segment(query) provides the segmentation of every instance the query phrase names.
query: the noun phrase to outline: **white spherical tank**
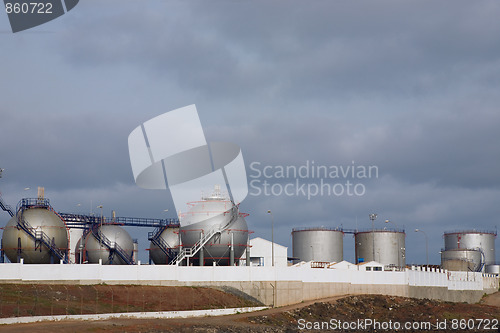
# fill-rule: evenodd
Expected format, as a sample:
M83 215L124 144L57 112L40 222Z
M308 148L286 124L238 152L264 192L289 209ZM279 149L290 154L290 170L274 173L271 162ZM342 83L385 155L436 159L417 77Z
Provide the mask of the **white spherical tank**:
M164 244L168 252L170 250L172 254L177 254L180 242L179 239L179 228L173 227L168 227L163 230L159 236L161 244ZM165 252L153 241L151 241L149 251L151 260L157 265L162 264L168 264L171 260Z
M37 207L20 210L17 215L11 218L4 229L2 237L2 245L6 256L12 262L17 262L18 256L27 264L42 264L59 263L59 260L48 247L39 240L36 240L36 235L44 234L57 249L63 253L68 250L68 230L63 220L56 214L52 211L45 207ZM18 219L20 213L22 216L32 229L32 233L35 237L30 236L27 232L18 226Z
M293 257L301 261L339 262L343 260L343 231L339 229L319 228L301 228L301 229L292 229L292 239Z
M180 227L182 246L185 248L193 247L200 239L214 230L220 230L221 232L214 235L193 258L196 263L203 265L211 265L215 262L218 265L229 265L230 258L234 258L235 261L241 257L248 245L248 229L247 224L244 218L245 214L239 213L238 208L230 200L223 196L216 190L212 195L204 198L201 201L190 203L191 207L187 213L182 214L180 219L181 229ZM203 257L203 262L198 262L201 254Z
M105 224L96 228L97 233L100 229L101 234L110 242L111 248L105 245L105 241L98 239L92 231L88 232L84 240L83 255L83 262L94 263L98 263L101 258L102 264L111 265L118 265L127 264L113 248L116 248L116 245L123 250L125 256L131 260L133 254L134 248L133 240L126 230L117 225ZM75 251L79 260L78 253L80 253L79 244L77 244Z
M496 232L488 231L483 231L468 230L464 231L444 232L445 250L462 249L481 249L484 255L484 265L490 265L495 264L496 261L495 256L495 244Z
M401 267L405 267L405 235L404 231L390 230L382 229L384 230L365 231L355 232L355 248L356 262L365 261L363 262L375 261L385 265L391 265Z

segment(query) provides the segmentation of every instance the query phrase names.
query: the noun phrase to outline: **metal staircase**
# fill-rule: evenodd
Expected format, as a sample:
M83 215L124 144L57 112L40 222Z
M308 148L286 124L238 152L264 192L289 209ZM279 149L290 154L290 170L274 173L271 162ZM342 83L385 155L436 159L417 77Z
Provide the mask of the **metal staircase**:
M133 251L129 256L126 251L122 248L115 242L110 241L102 232L98 224L94 224L90 227L90 231L98 241L109 249L109 258L111 264L113 259L113 254L116 253L126 264L130 265L134 265L133 258Z
M69 263L69 259L66 251L62 251L58 248L56 246L53 239L50 238L43 230L32 227L29 223L24 217L24 212L27 207L34 205L30 205L28 199L23 199L18 210L17 208L17 222L18 226L26 232L30 237L34 239L35 243L35 250L42 246L42 244L46 246L54 256L63 261L64 265ZM39 202L39 207L50 207L47 199L37 199L38 204Z
M149 232L148 235L148 240L152 242L154 244L169 258L169 262L171 262L176 256L178 251L174 251L172 247L161 237L160 236L162 232L167 228L165 227L157 227L154 232Z
M12 207L6 204L5 203L2 198L1 193L0 194L0 206L4 212L5 211L8 212L11 217L15 216L14 215L14 211L12 209ZM5 169L0 168L0 178L2 178L2 174L4 170Z
M15 216L11 206L6 204L5 203L2 198L0 193L0 206L4 212L5 211L8 212L11 217Z
M225 226L215 225L211 228L207 232L203 234L199 241L194 244L193 247L187 248L182 248L179 252L176 258L169 263L171 265L179 265L184 259L191 258L196 255L199 250L208 243L211 238L217 234L220 234L230 226L238 217L239 212L237 206L235 206L228 212L231 214L231 218L229 222Z

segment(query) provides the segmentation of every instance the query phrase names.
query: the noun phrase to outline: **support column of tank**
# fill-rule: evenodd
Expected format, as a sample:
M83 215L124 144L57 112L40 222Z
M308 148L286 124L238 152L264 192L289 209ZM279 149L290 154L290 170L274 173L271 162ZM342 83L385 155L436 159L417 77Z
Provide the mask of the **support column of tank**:
M234 266L234 245L233 234L231 231L231 237L230 254L230 266Z
M180 229L178 234L179 240L179 252L180 254L183 250L183 246L181 236L181 232ZM180 260L182 261L177 264L180 266L184 266L184 260Z
M200 249L199 254L199 266L204 266L204 247L203 245ZM200 243L203 237L203 230L200 234Z
M250 247L249 240L247 240L246 254L246 266L250 266Z
M21 254L22 248L21 243L21 239L22 238L18 237L18 241L17 256L17 263L20 263L21 261Z

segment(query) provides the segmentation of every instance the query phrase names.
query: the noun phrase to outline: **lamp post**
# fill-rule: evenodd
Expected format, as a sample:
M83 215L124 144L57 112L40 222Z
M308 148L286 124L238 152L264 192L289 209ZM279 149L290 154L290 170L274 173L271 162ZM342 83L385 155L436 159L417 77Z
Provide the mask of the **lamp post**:
M272 236L272 266L276 265L274 263L274 218L271 210L268 210L267 213L271 215L272 225Z
M371 213L373 214L369 214L369 218L372 222L372 260L375 261L375 239L374 226L374 222L377 217L377 214Z
M415 232L421 232L425 235L426 243L426 264L427 268L429 266L428 255L428 237L426 233L427 232L423 232L425 231L419 229L415 229Z

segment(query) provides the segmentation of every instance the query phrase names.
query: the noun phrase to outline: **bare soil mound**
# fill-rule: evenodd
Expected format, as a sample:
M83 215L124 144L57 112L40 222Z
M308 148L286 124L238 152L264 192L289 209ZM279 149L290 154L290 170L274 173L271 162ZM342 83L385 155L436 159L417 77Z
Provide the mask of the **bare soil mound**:
M306 323L330 323L332 319L338 322L354 322L367 319L380 322L417 323L428 322L434 324L438 322L447 322L447 329L438 329L434 326L430 329L401 329L397 331L406 332L466 332L477 331L468 327L460 328L460 323L473 323L477 326L480 320L484 321L488 320L490 324L488 330L480 330L484 332L497 332L500 318L500 308L492 305L484 304L477 304L455 303L421 299L375 295L358 295L331 298L315 302L306 302L286 307L263 310L256 313L249 313L218 317L154 320L126 319L115 319L103 321L86 322L76 321L38 323L34 324L12 325L0 327L0 331L11 332L23 332L36 329L52 332L143 332L157 333L162 332L306 332L323 332L327 331L346 332L392 332L397 330L391 329L376 329L369 327L358 329L332 329L332 327L321 327L323 329L305 328ZM456 322L458 326L452 329L452 322ZM483 303L487 300L495 297L487 297ZM496 322L496 326L491 325Z

